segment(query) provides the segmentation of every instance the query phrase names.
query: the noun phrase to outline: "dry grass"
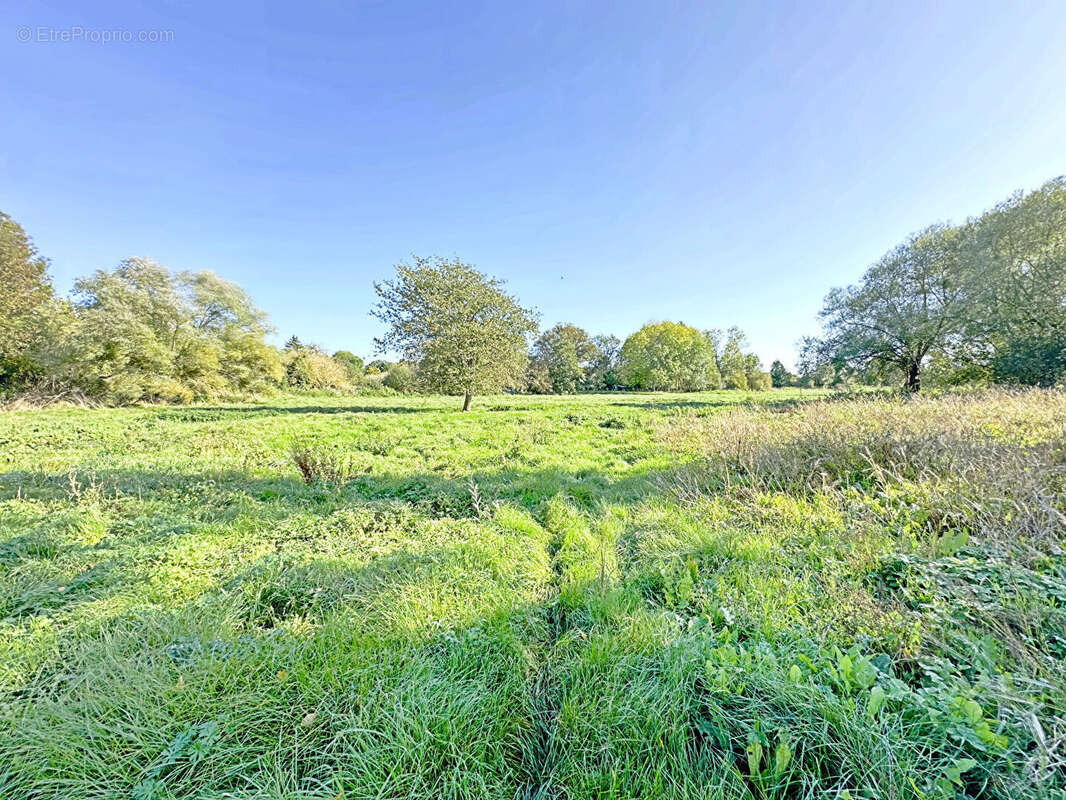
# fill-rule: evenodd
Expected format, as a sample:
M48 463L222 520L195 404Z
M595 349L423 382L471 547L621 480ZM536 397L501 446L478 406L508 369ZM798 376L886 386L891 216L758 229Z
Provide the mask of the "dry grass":
M659 433L672 450L688 462L667 479L678 499L691 502L708 493L741 489L774 492L815 492L920 485L943 496L943 512L963 514L977 531L1042 539L1060 538L1066 524L1066 391L1016 393L1000 390L965 396L901 399L860 399L842 403L829 400L799 405L783 413L754 408L736 408L714 416L684 415L665 421Z

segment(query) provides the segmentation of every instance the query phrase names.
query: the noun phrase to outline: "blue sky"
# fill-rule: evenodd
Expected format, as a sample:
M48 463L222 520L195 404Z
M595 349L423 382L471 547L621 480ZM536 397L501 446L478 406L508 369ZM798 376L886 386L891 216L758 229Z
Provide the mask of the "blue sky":
M0 5L0 207L23 224L52 263L57 287L66 292L76 277L133 255L151 256L175 269L210 269L247 287L279 332L368 355L380 324L368 316L375 281L412 253L454 255L506 280L514 293L541 312L544 327L563 320L623 338L649 319L675 319L701 327L743 326L762 359L792 361L796 339L815 330L821 299L830 286L853 282L870 262L910 232L936 220L963 218L1066 171L1066 6L1061 2L792 3L656 2L467 3L382 1L342 3L7 2ZM40 41L80 27L84 31L173 31L168 42Z

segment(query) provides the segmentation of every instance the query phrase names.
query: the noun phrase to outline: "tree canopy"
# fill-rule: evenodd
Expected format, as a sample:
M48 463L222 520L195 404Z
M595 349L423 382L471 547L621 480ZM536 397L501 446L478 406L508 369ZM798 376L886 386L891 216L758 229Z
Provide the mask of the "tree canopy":
M796 378L785 366L780 360L774 360L771 365L769 372L773 388L779 388L791 386L794 384Z
M945 225L934 225L910 237L869 268L857 285L834 289L827 295L821 315L825 330L824 336L808 345L817 351L816 361L827 361L861 370L873 364L891 364L902 372L907 390L916 391L920 388L920 372L923 362L934 350L945 347L959 333L968 312L973 283L963 258L963 237L959 230Z
M531 388L535 391L559 393L572 393L586 387L587 376L599 365L604 355L595 341L584 329L572 324L560 323L540 335L533 345L530 367L531 375Z
M971 251L979 279L973 312L967 320L963 333L971 345L964 355L983 366L993 381L1051 385L1066 375L1066 177L1060 177L1027 194L1017 193L971 224Z
M1049 385L1066 378L1066 178L1059 177L1030 193L1019 193L980 216L957 226L938 224L914 234L870 267L857 285L830 291L821 312L823 335L808 340L802 360L809 376L831 370L839 377L851 374L878 381L894 370L910 392L920 389L923 372L931 371L940 382L984 381Z
M372 314L388 325L388 331L375 342L380 352L400 352L406 361L419 364L419 381L424 386L439 393L464 395L464 410L469 410L474 394L497 392L504 388L522 386L527 360L527 337L536 331L536 313L519 305L515 298L503 291L501 281L485 275L457 259L416 257L411 265L401 263L396 266L396 279L374 284L379 301Z
M621 377L626 384L635 388L653 390L696 391L719 387L720 380L712 336L679 322L648 323L627 339L621 349Z
M766 373L739 328L702 330L679 322L650 322L621 343L614 335L593 336L575 323L559 323L537 336L536 314L505 291L502 282L455 258L419 258L397 265L394 279L375 284L378 302L372 313L388 327L376 348L400 363L378 359L367 364L347 349L332 354L293 335L280 350L268 342L272 328L242 288L208 271L173 272L150 259L132 258L78 280L69 299L56 297L48 278L48 263L19 224L0 212L0 391L5 395L38 387L40 396L55 397L72 390L94 394L111 402L175 401L259 392L275 387L329 391L426 390L464 396L463 408L469 410L474 394L513 390L564 393L622 388L685 391L721 388L751 390L795 385L833 387L898 382L912 392L925 384L1008 383L1048 386L1066 383L1066 177L1058 177L1031 192L1019 192L983 214L959 224L938 223L913 234L868 267L856 284L830 290L820 311L821 333L804 340L794 377L778 359Z
M210 272L173 272L148 259L126 259L113 271L100 271L77 282L61 367L75 382L124 402L159 399L194 399L232 392L256 391L281 378L281 364L276 351L265 342L269 324L242 289Z
M15 378L33 368L27 352L39 330L39 315L52 298L52 289L47 273L48 261L40 255L22 227L9 216L0 211L0 385L8 378Z

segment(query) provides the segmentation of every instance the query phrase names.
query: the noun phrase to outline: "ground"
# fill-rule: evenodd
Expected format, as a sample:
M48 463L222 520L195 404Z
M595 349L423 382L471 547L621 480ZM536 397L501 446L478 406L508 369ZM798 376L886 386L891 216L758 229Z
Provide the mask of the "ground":
M0 414L0 798L517 798L1062 797L1066 786L1066 559L1063 554L1066 393L1052 391L904 400L889 397L829 398L799 389L768 392L478 398L467 415L454 398L297 397L237 405L103 409L56 408Z

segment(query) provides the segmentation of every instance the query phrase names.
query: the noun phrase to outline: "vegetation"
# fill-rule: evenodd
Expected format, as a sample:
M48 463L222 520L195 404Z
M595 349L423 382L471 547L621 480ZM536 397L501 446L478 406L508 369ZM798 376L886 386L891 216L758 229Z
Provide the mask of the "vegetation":
M416 375L409 365L402 363L391 365L383 381L383 385L400 393L407 393L412 391L416 384Z
M638 389L658 390L693 391L720 388L721 384L712 335L680 323L662 322L646 325L627 339L621 350L622 363L621 376L625 383Z
M101 271L75 284L75 301L58 317L63 335L55 337L55 347L41 358L55 374L118 403L151 400L187 402L197 397L254 392L281 378L281 364L276 351L264 342L269 329L266 319L240 288L209 272L175 274L147 259L128 259L112 272Z
M530 372L529 385L532 390L544 393L572 394L583 386L586 374L603 354L586 331L576 325L560 323L542 334L533 345L529 368Z
M388 326L388 332L376 342L379 350L401 352L406 360L419 365L419 379L423 386L433 391L464 396L463 411L469 411L474 393L492 393L521 386L527 363L527 336L537 330L534 313L521 307L515 299L503 291L499 280L486 276L458 260L416 258L413 266L402 264L396 266L397 279L374 285L380 301L373 314Z
M365 373L365 368L363 359L349 351L342 350L334 353L332 357L333 359L343 365L346 371L349 383L353 386L358 386L363 380Z
M619 377L624 384L640 389L684 391L699 391L716 388L766 390L772 386L770 375L763 372L757 355L742 352L747 345L746 337L738 327L730 328L725 336L718 330L701 331L680 323L664 322L648 324L630 337L622 347Z
M23 381L32 376L34 367L27 354L39 334L41 314L45 311L52 296L52 289L47 276L48 261L41 257L21 226L6 214L0 211L0 388Z
M0 414L0 761L0 797L518 798L1054 798L1066 792L1066 560L1064 549L1066 394L1057 390L987 391L966 396L826 398L824 392L783 388L774 393L622 394L486 397L475 412L458 415L447 397L291 397L260 404L102 409L52 408Z
M113 271L100 271L78 282L70 300L53 297L46 264L20 226L4 214L0 221L0 393L42 393L48 400L78 392L112 404L223 399L268 394L279 389L356 393L432 391L463 396L468 411L475 394L505 390L563 394L614 389L700 391L722 388L759 391L793 386L841 388L898 384L911 393L930 383L936 387L1000 384L1053 386L1066 381L1066 180L1063 176L1028 194L1019 193L983 215L959 225L936 224L911 236L868 269L858 284L832 290L824 300L822 335L805 339L795 376L777 359L766 373L739 328L701 330L679 322L650 322L621 342L612 335L593 336L574 323L560 323L537 336L536 314L502 290L502 282L454 259L416 257L412 265L398 264L396 279L374 285L380 302L371 312L388 327L376 344L381 355L400 355L401 362L365 361L350 351L327 352L292 335L281 352L267 343L270 324L241 288L208 272L175 274L148 259L128 259Z
M283 356L286 384L294 389L352 391L361 379L361 372L356 371L355 363L349 359L331 357L318 345L301 343L297 337L292 337L286 344Z
M944 383L993 382L1051 386L1066 376L1066 177L1059 177L1030 194L1018 194L986 214L959 226L935 225L908 238L869 269L857 285L829 292L822 312L824 335L807 343L806 372L813 373L823 366L879 373L888 367L901 377L906 390L919 391L922 371L932 367Z
M769 373L771 379L771 383L774 388L780 388L796 385L796 376L791 373L780 360L775 360L772 364Z

